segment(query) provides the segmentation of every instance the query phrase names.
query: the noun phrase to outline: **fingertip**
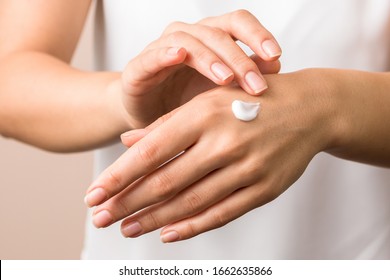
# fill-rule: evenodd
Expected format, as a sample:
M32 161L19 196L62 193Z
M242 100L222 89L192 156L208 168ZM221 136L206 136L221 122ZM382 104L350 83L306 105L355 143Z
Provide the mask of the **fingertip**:
M259 95L268 88L267 84L264 78L259 74L253 71L249 71L245 76L245 81L250 90L248 93L257 96Z
M273 39L268 39L264 41L263 41L261 45L262 49L266 56L266 58L264 59L271 60L275 60L279 58L282 54L282 51L278 43Z
M267 84L265 87L255 92L251 93L251 94L255 96L259 96L263 95L267 90L268 88Z
M92 208L90 207L96 206L100 204L107 199L108 196L106 192L103 188L96 188L88 192L84 198L84 203L85 203L87 207Z
M234 74L232 70L221 62L216 62L212 64L211 63L210 69L212 73L217 79L216 78L216 83L220 85L225 85L231 82L234 78Z
M170 230L162 233L160 237L161 242L166 243L170 243L175 242L180 240L180 236L178 232L174 230Z
M131 147L133 145L145 136L148 133L144 130L146 129L136 129L124 133L120 135L121 143L127 147Z
M179 57L183 59L186 57L187 53L186 49L182 47L171 47L167 49L166 54L170 56L177 57Z

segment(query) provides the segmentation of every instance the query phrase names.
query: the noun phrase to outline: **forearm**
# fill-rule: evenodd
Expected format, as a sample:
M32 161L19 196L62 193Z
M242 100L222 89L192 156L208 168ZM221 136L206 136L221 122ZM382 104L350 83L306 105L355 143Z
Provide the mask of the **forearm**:
M129 129L126 123L121 102L120 91L111 87L120 76L120 73L113 73L103 72L99 73L79 71L58 59L43 53L35 52L20 52L9 55L0 61L0 134L25 142L44 149L61 152L66 152L90 149L107 143L119 137L120 133Z
M334 125L336 139L333 146L328 151L332 154L342 158L366 163L376 165L390 167L390 73L376 73L348 70L320 70L325 72L325 77L329 78L333 86L329 87L325 85L325 87L332 90L329 97L334 98L337 111L338 120Z

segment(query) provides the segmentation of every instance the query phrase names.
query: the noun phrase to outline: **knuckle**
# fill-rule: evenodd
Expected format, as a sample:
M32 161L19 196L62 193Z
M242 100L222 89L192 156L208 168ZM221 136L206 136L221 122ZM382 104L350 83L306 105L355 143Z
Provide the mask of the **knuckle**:
M172 184L173 181L171 176L166 172L159 172L153 176L153 178L150 183L150 192L152 197L157 201L162 201L167 199L173 191Z
M243 53L240 53L235 55L230 58L232 65L234 65L244 73L245 73L250 69L255 69L257 68L255 64L247 55Z
M210 153L211 157L216 161L219 161L221 164L238 160L245 154L245 145L241 142L236 140L241 138L238 137L234 134L230 135L219 137L218 144L215 148L213 153Z
M119 188L122 184L122 179L120 173L111 168L109 170L108 168L107 177L108 185L113 186L115 186L115 188ZM111 190L107 190L108 192Z
M136 145L138 158L140 159L147 169L155 168L157 164L158 153L159 149L157 145L152 141L148 141L148 142L145 141Z
M196 50L195 57L193 57L194 61L195 62L199 63L200 62L204 63L206 62L210 62L212 60L212 56L210 52L207 48L206 48L203 47Z
M154 229L158 228L162 226L160 220L153 211L149 211L144 217L145 222L143 224L149 225L148 226L148 228L153 229Z
M275 179L266 180L266 186L264 192L266 193L264 194L266 202L270 202L274 200L280 196L283 191L281 191L279 182L280 178L273 178Z
M169 120L173 115L172 111L168 113L159 117L154 123L156 126L159 126Z
M230 221L228 209L224 209L224 211L220 209L212 211L211 216L211 218L215 227L216 229L225 225Z
M210 31L209 36L213 38L216 41L222 42L226 41L226 40L231 38L229 34L228 34L223 30L219 28L214 27L210 27Z
M253 15L247 10L245 9L240 9L238 10L237 10L231 13L231 17L236 20L241 20L243 18L248 17Z
M182 44L184 40L186 40L187 39L189 35L186 32L182 31L175 31L173 32L168 34L167 37L168 42L169 42L174 45Z
M203 201L200 195L199 195L194 191L189 191L184 197L184 208L187 215L197 213L200 208L202 204L202 200Z
M119 219L128 215L132 214L132 213L131 209L130 209L126 199L123 197L119 197L114 199L113 198L111 205L110 204L111 209L115 209L115 211L111 211L111 213L116 215L118 219Z
M168 34L174 32L178 30L181 30L186 24L184 22L178 21L174 21L169 24L168 25L165 29L163 33L164 34Z
M186 223L185 236L187 238L193 237L199 234L199 232L195 224L196 223L194 223L190 220Z
M237 171L239 175L240 173L240 178L242 178L242 183L246 185L250 185L255 184L262 180L266 177L267 173L266 167L269 165L265 163L263 159L258 157L252 158L243 157L238 163L237 167Z

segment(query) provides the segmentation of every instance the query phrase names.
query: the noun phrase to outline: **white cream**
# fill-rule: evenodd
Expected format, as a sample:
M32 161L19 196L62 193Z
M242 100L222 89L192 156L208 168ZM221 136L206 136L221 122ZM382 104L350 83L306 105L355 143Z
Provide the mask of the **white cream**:
M256 118L259 112L260 107L260 103L255 103L245 102L238 100L234 100L232 103L232 110L235 117L240 120L245 121L251 121Z

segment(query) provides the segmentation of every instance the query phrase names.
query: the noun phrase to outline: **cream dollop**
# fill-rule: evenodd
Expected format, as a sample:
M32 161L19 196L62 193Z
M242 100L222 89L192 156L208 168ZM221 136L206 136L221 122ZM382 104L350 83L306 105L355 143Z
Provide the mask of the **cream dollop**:
M244 101L238 100L234 100L232 103L232 110L235 117L240 120L245 121L251 121L256 118L259 112L260 107L260 103L242 102Z

